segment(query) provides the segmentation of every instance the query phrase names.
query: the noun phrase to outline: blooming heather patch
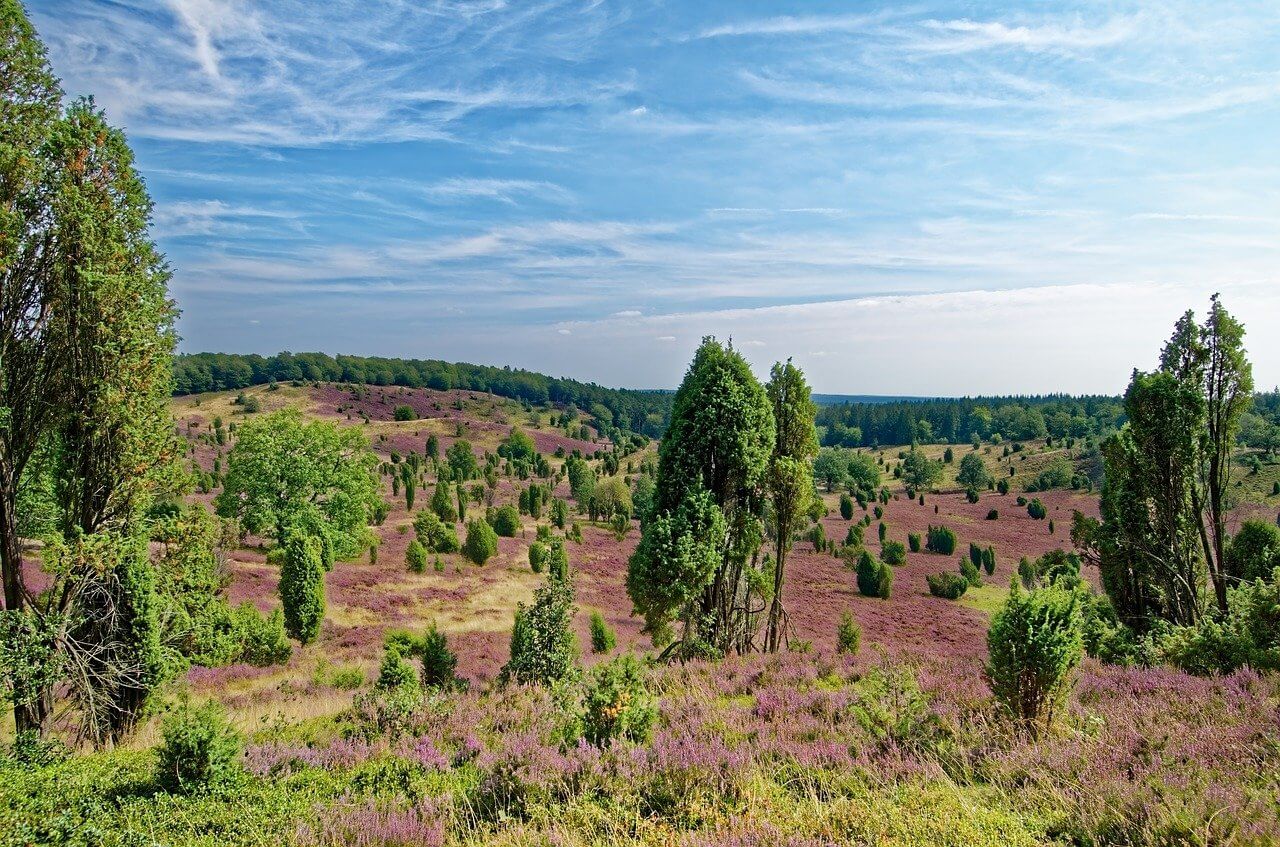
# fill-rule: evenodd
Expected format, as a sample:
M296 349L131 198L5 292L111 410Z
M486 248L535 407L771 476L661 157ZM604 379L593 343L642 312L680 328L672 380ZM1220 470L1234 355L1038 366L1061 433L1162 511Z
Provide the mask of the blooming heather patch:
M333 805L322 814L317 824L300 827L295 839L297 847L441 847L445 842L447 811L442 803L434 798L424 798L406 806L371 799Z

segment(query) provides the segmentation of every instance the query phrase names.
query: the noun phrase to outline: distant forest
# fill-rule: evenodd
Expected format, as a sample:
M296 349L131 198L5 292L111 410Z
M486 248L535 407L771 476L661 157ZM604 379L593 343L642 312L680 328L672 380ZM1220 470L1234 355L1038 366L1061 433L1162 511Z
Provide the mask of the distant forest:
M176 395L238 389L271 382L314 381L481 391L534 404L551 402L571 405L591 414L605 426L660 438L669 419L673 391L618 389L524 370L444 361L283 352L273 356L214 353L183 354L174 361ZM826 394L814 396L820 402L817 418L823 446L853 447L933 442L968 443L975 438L1012 440L1096 436L1115 430L1125 421L1122 400L1116 396L1099 395L1077 396L1063 395L945 398L892 397ZM1272 447L1280 440L1280 392L1256 395L1253 413L1245 416L1241 440L1251 446Z

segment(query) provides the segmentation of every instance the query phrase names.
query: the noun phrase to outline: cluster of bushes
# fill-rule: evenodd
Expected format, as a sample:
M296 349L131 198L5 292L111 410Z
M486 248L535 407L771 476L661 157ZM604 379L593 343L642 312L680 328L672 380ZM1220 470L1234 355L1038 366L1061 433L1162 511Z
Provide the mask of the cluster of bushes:
M863 550L860 554L855 569L857 586L860 593L865 596L883 599L889 599L891 594L893 577L891 566L875 558L867 551Z
M926 537L926 548L929 552L942 555L950 555L954 554L958 541L957 537L954 531L947 527L930 525L927 530Z

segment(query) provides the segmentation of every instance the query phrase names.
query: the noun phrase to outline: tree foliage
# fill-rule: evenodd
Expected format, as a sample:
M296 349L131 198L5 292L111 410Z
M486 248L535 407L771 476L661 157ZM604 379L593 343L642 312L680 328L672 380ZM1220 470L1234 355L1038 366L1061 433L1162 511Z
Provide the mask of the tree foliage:
M367 547L369 522L377 499L375 469L377 461L364 434L356 428L343 428L322 420L305 422L297 409L285 409L241 425L228 458L224 487L215 502L219 515L238 519L247 531L269 535L280 542L292 526L304 527L322 541L336 558L351 558Z

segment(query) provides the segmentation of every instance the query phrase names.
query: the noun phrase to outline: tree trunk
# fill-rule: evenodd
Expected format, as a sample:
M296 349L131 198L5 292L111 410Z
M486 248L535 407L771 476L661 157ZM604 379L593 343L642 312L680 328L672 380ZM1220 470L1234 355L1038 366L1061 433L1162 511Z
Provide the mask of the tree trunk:
M781 638L782 596L785 560L784 536L780 530L777 537L773 596L771 601L768 618L765 643L765 652L774 653L778 651Z

